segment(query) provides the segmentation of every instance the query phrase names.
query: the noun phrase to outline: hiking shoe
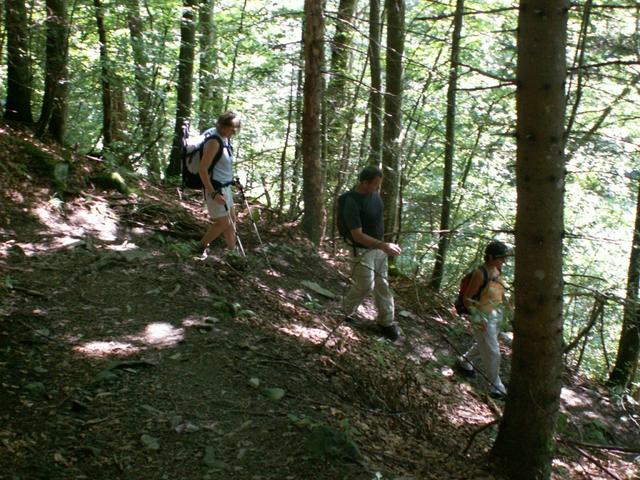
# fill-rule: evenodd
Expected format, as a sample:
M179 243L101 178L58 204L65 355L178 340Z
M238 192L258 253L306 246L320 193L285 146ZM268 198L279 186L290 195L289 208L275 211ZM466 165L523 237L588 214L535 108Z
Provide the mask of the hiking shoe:
M383 336L393 342L395 342L399 337L401 333L400 328L396 324L392 324L387 326L380 326L380 330Z
M489 395L492 399L504 401L505 400L507 395L506 391L499 390L495 389L496 390L490 390Z
M208 247L204 247L200 242L196 242L192 247L191 250L194 256L199 258L200 260L204 260L208 257L209 253Z
M471 368L469 368L458 358L455 363L455 367L458 372L463 376L467 378L474 378L476 375L475 369Z
M361 322L355 318L351 316L348 315L344 317L343 322L351 326L360 326L361 324Z

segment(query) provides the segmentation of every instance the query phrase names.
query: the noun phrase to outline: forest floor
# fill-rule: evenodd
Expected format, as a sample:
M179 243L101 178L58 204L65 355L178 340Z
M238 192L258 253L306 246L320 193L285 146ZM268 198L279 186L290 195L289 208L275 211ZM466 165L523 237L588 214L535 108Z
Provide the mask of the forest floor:
M64 195L55 195L51 177L43 174L43 158L61 159L70 154L49 148L3 126L0 130L0 261L2 301L0 307L0 477L4 479L354 479L500 479L487 459L504 405L489 398L481 376L472 381L458 376L452 367L457 352L468 348L471 338L462 322L437 302L420 301L416 292L426 292L405 278L394 279L398 318L405 335L394 344L377 336L371 304L363 306L360 328L340 323L339 298L348 288L348 252L315 251L294 226L275 222L267 210L253 205L263 245L259 242L248 213L239 203L239 231L248 258L224 254L219 241L205 261L192 254L192 246L207 224L197 193L180 201L175 188L137 184L133 194L99 189L88 180L100 162L74 159ZM604 388L584 379L567 376L562 394L562 416L553 479L640 478L639 411L629 398L612 398ZM505 342L503 368L508 380L510 350Z

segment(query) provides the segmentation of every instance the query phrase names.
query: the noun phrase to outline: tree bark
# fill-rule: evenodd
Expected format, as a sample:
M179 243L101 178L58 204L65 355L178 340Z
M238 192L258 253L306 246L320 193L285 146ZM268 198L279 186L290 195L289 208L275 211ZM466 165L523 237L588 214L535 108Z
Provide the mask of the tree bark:
M300 173L302 161L302 118L304 91L304 86L303 69L305 52L304 48L300 48L299 61L300 66L297 72L296 102L295 105L295 117L296 121L295 136L294 161L292 167L291 191L288 215L289 219L295 219L299 215L300 191ZM301 45L304 45L304 27L301 30Z
M445 136L443 184L438 248L436 253L434 265L429 285L430 289L436 292L440 290L448 247L450 242L450 223L452 200L453 164L455 149L456 105L456 97L461 34L463 22L464 0L457 0L454 19L447 96Z
M103 146L108 149L113 140L112 136L113 126L112 99L112 88L109 61L109 57L107 47L107 38L106 29L104 23L104 14L103 7L100 0L94 0L94 4L97 28L100 45L101 80L102 94L103 122L102 132L103 134Z
M383 130L383 142L382 165L384 179L382 185L381 194L385 207L385 231L387 235L395 233L397 221L400 168L400 139L402 120L403 69L403 61L405 29L405 0L386 0L387 22L387 36L386 89L384 101L385 120Z
M638 292L640 284L640 185L639 183L636 216L628 272L622 331L619 341L616 359L608 380L610 386L626 388L634 378L637 371L640 348L640 310L638 304Z
M173 142L170 157L170 161L167 170L167 176L176 176L181 173L182 137L182 123L190 117L192 105L193 74L194 66L196 28L195 14L196 0L183 0L183 8L181 24L181 40L179 56L176 113Z
M562 271L564 168L563 148L566 68L565 56L569 0L520 0L516 105L517 111L517 148L516 171L517 192L515 278L515 308L513 354L509 392L502 421L492 453L506 468L510 478L522 480L549 479L554 448L553 436L558 413L563 365L563 284Z
M323 237L326 220L326 214L324 210L324 195L320 152L321 146L321 126L322 68L324 60L323 48L324 20L321 0L305 0L304 9L305 18L304 35L305 68L304 87L304 100L302 126L303 186L304 214L302 220L302 227L309 238L316 246L320 245Z
M144 37L144 25L142 19L139 0L126 0L126 4L128 15L127 19L134 62L134 76L135 80L134 89L136 95L138 115L138 122L142 136L141 142L142 146L141 150L146 158L146 163L152 176L159 177L161 172L160 161L157 150L154 146L155 141L153 128L154 122L154 101L153 76L149 64L149 58L146 50L147 46Z
M4 118L30 124L34 122L31 110L31 100L32 90L31 77L29 69L30 58L27 37L29 32L25 2L21 0L6 0L5 23L7 34L7 92Z
M286 174L287 168L287 152L289 145L295 105L296 70L294 65L292 68L290 90L288 108L287 122L284 145L280 158L279 188L278 203L278 218L283 219L283 213L285 201Z
M345 137L345 131L347 127L347 119L344 112L348 110L349 87L348 89L347 78L349 66L355 8L357 0L340 0L339 5L335 31L331 45L330 78L325 96L327 105L327 152L326 159L328 164L332 166L327 184L330 184L337 174L333 166L339 164L342 141Z
M68 77L67 65L68 55L68 21L66 0L46 0L47 11L46 26L46 58L44 95L38 129L38 135L42 136L47 130L54 140L61 144L63 143L67 117Z
M213 125L218 115L222 113L222 93L219 86L217 43L217 28L214 20L215 0L202 0L199 12L199 43L200 47L199 58L199 130L203 131Z
M381 29L380 0L370 0L369 29L369 43L368 50L370 66L371 86L369 101L370 113L370 131L369 164L373 165L380 166L382 161L383 111L381 70L380 51Z

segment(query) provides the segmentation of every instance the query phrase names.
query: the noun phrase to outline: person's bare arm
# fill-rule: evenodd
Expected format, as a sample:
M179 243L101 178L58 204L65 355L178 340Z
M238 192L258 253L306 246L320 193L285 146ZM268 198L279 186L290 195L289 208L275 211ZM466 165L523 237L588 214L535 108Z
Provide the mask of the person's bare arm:
M351 230L351 236L355 242L368 248L375 249L380 249L390 256L398 256L401 252L401 247L394 243L385 242L374 238L362 232L362 228L359 228Z
M211 196L216 194L210 178L208 171L220 147L218 141L210 140L204 146L202 156L199 168L199 175L203 183L205 190L205 195ZM220 203L224 203L224 198L220 195L212 198ZM217 197L222 198L221 202Z

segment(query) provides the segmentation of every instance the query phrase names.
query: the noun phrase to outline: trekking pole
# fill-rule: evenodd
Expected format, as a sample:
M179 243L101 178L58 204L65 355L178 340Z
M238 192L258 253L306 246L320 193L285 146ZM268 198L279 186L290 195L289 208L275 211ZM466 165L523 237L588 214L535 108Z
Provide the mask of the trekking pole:
M253 217L253 213L244 193L244 190L240 181L238 177L236 177L235 181L236 187L240 190L241 196L249 214L252 223L258 239L261 246L262 251L269 269L273 270L269 261L266 251L265 246L262 240L256 223Z
M226 201L225 200L224 207L230 222L233 228L237 244L240 252L243 257L246 257L244 249L241 241L239 236L238 235L235 223L232 218L231 215L230 211L227 205Z

